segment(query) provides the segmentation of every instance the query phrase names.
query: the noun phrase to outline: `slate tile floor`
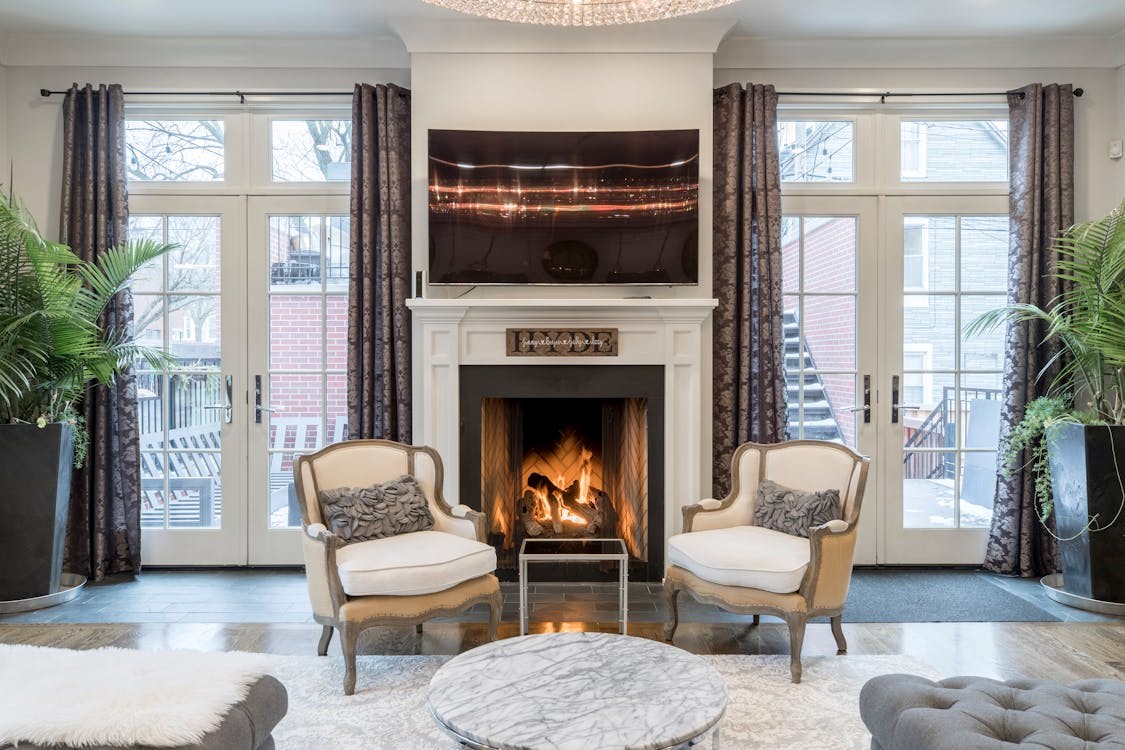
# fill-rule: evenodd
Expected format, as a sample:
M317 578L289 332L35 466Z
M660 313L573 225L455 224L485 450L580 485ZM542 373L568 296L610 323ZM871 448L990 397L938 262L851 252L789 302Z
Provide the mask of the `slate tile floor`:
M73 602L39 611L0 616L1 623L312 623L303 571L297 569L184 569L176 570L148 570L135 579L125 578L88 586ZM530 620L535 621L615 623L618 618L616 583L533 583L529 585ZM1106 621L1116 619L1067 608L1047 598L1036 580L998 579L990 582L1064 620ZM660 583L631 582L629 586L629 618L631 622L664 622L667 612ZM681 620L687 622L741 622L747 618L694 602L687 596L681 598ZM518 622L518 586L514 583L503 583L505 602L502 619L507 622ZM487 620L487 609L479 607L451 621L478 622ZM982 573L963 571L968 586ZM876 575L876 571L856 571L856 575Z

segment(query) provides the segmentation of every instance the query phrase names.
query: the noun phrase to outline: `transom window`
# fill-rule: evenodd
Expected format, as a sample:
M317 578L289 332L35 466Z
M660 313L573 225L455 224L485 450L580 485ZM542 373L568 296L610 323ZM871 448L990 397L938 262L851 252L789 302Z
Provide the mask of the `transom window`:
M225 128L222 119L126 119L126 171L128 181L151 182L217 182L225 180Z

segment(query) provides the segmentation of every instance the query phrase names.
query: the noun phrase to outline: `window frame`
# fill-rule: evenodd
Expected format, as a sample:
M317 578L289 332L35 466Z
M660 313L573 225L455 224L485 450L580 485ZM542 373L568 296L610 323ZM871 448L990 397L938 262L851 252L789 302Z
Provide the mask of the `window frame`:
M185 103L181 101L129 103L125 106L125 119L221 119L224 124L224 180L207 182L128 181L128 190L132 195L294 195L337 196L350 194L350 180L315 182L273 182L272 177L271 121L276 120L326 119L351 120L351 97L339 97L316 103L276 101L241 105Z

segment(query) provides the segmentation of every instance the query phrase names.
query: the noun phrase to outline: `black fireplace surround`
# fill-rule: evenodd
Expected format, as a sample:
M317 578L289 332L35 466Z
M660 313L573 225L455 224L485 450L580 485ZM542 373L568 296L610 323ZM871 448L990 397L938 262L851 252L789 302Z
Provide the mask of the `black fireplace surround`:
M488 398L519 399L610 399L643 398L647 401L648 526L647 531L647 561L630 560L630 579L644 581L661 581L664 571L664 417L664 367L656 365L466 365L460 367L459 502L478 510L482 509L481 487L482 439L482 400ZM613 578L593 565L560 565L557 570L536 570L536 577L553 580L597 580ZM514 579L515 571L497 570L500 577Z

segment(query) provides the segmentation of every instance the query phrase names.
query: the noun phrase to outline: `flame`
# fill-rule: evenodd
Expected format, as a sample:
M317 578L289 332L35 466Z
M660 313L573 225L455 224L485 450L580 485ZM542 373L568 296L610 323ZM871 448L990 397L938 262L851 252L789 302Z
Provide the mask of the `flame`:
M541 489L531 488L534 498L534 507L531 513L533 518L541 524L550 523L554 520L579 525L587 525L587 520L567 508L560 493L556 492L548 496L547 492ZM576 501L582 504L591 505L595 503L595 499L590 491L593 468L593 453L583 446L580 450L580 466L577 478L579 489ZM558 474L556 480L557 487L564 489L570 486L574 480Z

